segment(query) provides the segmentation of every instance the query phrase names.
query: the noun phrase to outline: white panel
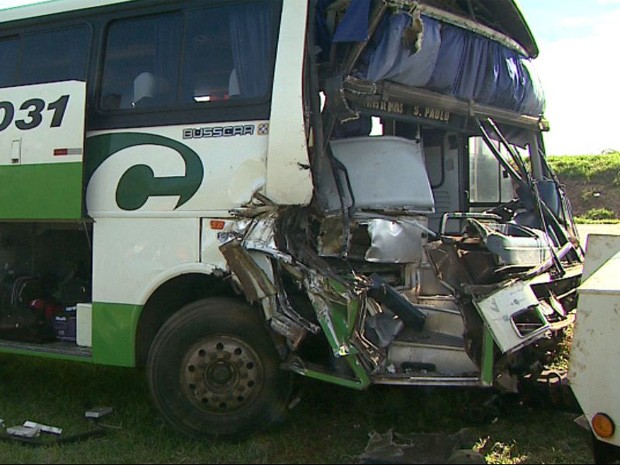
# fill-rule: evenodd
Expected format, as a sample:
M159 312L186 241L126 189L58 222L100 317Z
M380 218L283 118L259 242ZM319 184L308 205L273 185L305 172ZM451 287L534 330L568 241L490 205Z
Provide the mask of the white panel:
M620 358L620 346L617 341L620 324L620 285L617 280L620 273L620 235L588 235L584 268L584 280L578 291L578 306L570 352L568 377L571 388L581 408L589 422L596 413L603 412L612 418L617 424L620 419L620 372L617 362ZM620 437L617 433L605 441L620 446Z
M21 165L47 163L80 162L83 154L86 83L77 81L62 82L5 88L0 88L0 165Z
M93 300L114 303L142 304L141 299L150 294L154 283L161 283L167 275L173 276L175 267L199 262L199 218L176 218L172 219L156 218L106 218L97 220L94 225Z
M312 181L308 158L304 122L302 79L306 23L307 0L296 0L283 2L282 21L279 39L277 62L274 75L267 172L267 196L273 201L280 204L307 204L312 198Z
M618 361L620 357L620 344L618 344L618 331L620 327L620 285L617 280L620 273L620 251L600 266L600 255L612 250L598 249L592 258L600 267L581 286L578 291L579 295L577 313L571 346L569 369L569 383L586 417L590 422L596 413L602 412L608 415L618 424L620 420L620 371ZM607 441L620 447L620 437L617 432ZM587 267L590 257L587 251L585 263ZM616 241L615 251L619 245ZM599 244L606 243L602 239Z
M229 236L234 229L236 222L232 220L224 220L220 219L215 221L224 221L224 226L220 229L214 229L211 225L211 219L203 219L202 229L201 250L201 261L218 269L224 270L228 268L227 262L219 250L219 246L226 240L228 240Z
M585 282L592 275L608 260L620 250L620 235L602 234L596 234L592 233L587 236L587 241L585 250L586 256L583 269L582 282Z
M529 285L519 281L513 284L502 288L481 300L473 302L490 329L494 339L500 349L503 353L517 349L538 338L548 329L549 325L543 318L538 307L539 301ZM521 335L513 323L513 318L521 312L534 307L540 316L541 326L527 335Z
M170 145L156 145L147 142L129 147L112 154L96 169L88 183L86 198L87 211L92 217L113 216L149 216L155 214L164 215L193 216L199 212L201 216L226 216L229 210L249 203L255 193L264 189L266 174L267 138L260 129L268 123L259 121L242 122L201 125L173 126L132 129L128 132L161 136L169 141L184 145L198 157L203 167L203 174L198 191L185 203L177 208L178 195L152 195L146 203L137 210L124 211L117 205L116 190L122 177L132 166L145 165L151 169L155 179L188 176L187 167L182 156ZM116 135L121 141L125 130L88 133L88 138L105 134ZM216 131L235 130L234 135L224 136L211 136Z

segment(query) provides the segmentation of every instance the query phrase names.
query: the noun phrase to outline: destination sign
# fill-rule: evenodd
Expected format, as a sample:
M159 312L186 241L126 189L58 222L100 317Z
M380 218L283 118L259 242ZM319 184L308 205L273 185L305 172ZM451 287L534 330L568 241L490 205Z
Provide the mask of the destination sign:
M377 102L365 102L363 107L374 110L391 113L395 113L400 115L411 116L440 122L449 123L452 114L448 111L436 108L417 105L406 105L401 102L383 101L379 101Z

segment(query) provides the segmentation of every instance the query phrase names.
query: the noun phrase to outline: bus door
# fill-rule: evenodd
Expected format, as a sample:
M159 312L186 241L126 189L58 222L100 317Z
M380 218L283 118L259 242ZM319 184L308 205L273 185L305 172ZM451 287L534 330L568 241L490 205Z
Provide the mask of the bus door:
M82 175L85 123L85 105L86 83L78 81L59 82L0 88L0 219L60 220L79 219L82 215Z

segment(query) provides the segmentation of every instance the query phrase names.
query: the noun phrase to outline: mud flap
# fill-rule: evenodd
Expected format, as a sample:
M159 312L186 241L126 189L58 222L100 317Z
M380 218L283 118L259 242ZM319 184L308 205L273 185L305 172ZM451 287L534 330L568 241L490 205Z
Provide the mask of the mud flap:
M540 307L539 301L529 285L520 281L518 281L480 298L474 298L473 303L489 328L497 345L503 353L513 352L541 338L550 327Z

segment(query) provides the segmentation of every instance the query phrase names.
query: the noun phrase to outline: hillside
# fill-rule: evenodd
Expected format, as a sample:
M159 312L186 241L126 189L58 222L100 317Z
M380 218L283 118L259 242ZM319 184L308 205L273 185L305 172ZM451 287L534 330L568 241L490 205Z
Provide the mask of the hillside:
M608 154L599 155L565 156L550 156L548 161L564 186L573 207L574 214L578 219L597 219L620 218L620 151Z

